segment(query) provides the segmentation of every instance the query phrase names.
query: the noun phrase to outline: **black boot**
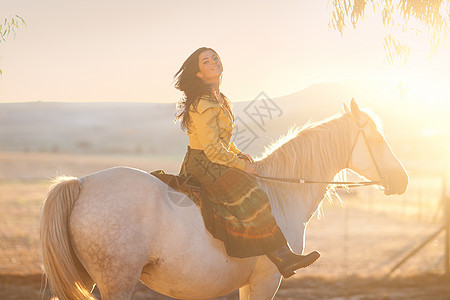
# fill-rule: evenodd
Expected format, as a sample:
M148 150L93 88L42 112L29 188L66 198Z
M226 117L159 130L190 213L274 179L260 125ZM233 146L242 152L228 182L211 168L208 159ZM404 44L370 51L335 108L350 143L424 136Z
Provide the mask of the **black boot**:
M313 263L320 257L320 253L316 251L311 252L307 255L297 255L293 253L290 249L288 245L286 245L274 251L266 254L269 259L275 264L282 275L287 278L295 274L295 270L301 268L305 268Z

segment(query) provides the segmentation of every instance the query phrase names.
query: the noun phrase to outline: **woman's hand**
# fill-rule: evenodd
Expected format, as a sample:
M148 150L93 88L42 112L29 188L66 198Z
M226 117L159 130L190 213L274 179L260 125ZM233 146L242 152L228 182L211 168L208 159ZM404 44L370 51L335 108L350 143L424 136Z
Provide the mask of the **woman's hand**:
M256 172L256 166L255 164L250 162L246 162L246 165L244 171L250 174L254 175L258 174Z
M251 156L251 155L241 152L242 153L237 154L238 158L239 158L245 161L245 160L249 162L254 163L254 161L252 157Z

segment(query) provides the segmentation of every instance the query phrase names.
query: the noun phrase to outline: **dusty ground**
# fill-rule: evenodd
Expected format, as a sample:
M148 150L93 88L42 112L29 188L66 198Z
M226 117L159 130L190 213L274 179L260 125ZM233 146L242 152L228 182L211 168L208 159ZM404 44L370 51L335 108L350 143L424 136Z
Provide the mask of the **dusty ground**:
M421 184L422 180L413 177L407 195L400 197L384 197L380 191L366 188L356 190L356 194L343 195L344 207L338 202L324 204L324 218L313 219L308 226L306 241L306 251L319 250L322 256L314 265L300 272L294 277L283 282L275 299L450 299L450 277L444 276L444 237L442 233L391 275L386 276L398 262L441 226L440 214L435 210L439 207L440 183L436 178L426 183L426 191ZM37 248L39 208L48 186L48 179L59 173L80 176L116 165L129 165L148 170L159 168L172 171L176 169L176 164L169 159L154 161L145 157L85 157L65 155L0 153L0 299L41 299L41 265ZM135 288L133 299L168 299L140 285ZM234 293L220 299L239 299ZM43 295L43 299L51 299L48 292Z
M283 300L306 299L336 299L360 300L405 299L422 299L426 300L441 299L450 299L450 290L449 277L433 274L424 274L422 275L405 277L390 279L365 278L357 277L350 277L343 279L331 279L324 276L318 277L307 277L291 279L284 281L275 299ZM1 299L41 299L42 295L40 292L41 280L41 276L37 274L35 275L13 276L0 276L0 295ZM151 299L173 299L158 294L139 284L136 288L132 299L138 300ZM220 298L220 300L238 300L238 295L235 291L234 293ZM48 292L44 295L43 299L51 299Z

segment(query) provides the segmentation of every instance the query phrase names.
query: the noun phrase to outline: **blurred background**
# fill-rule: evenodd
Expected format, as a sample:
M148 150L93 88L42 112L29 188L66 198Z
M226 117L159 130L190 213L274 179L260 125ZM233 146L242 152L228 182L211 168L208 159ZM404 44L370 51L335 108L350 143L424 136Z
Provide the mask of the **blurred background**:
M0 18L5 18L1 28L0 55L0 228L0 299L35 299L40 296L41 265L37 248L39 209L51 178L60 175L82 176L114 166L123 165L148 171L162 169L170 173L177 173L188 143L187 136L174 121L177 103L181 96L173 87L173 76L187 57L200 46L212 47L220 54L224 65L222 91L232 102L237 125L233 140L240 149L256 157L291 128L318 121L342 112L342 103L355 98L359 105L373 111L382 121L386 138L410 176L410 183L405 195L388 197L375 188L367 187L338 192L343 200L324 203L324 217L312 219L308 227L305 251L319 250L322 256L318 262L283 283L277 299L300 299L323 299L342 297L354 299L444 299L450 292L446 267L445 212L450 172L450 74L450 51L446 46L448 39L449 1L257 1L216 3L201 1L45 1L17 0L2 2ZM167 299L139 286L134 295L135 299ZM417 253L400 265L403 259L429 239ZM233 293L226 299L237 299Z

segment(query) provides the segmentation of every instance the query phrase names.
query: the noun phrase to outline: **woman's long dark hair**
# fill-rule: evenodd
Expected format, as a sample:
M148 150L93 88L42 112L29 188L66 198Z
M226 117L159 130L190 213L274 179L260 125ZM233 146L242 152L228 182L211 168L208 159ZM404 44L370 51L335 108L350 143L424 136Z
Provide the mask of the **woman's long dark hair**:
M209 95L215 98L214 94L210 87L203 82L203 80L196 76L199 71L199 55L203 52L209 50L213 51L218 56L216 51L207 47L201 47L193 52L186 60L178 71L174 76L175 88L183 92L183 96L176 107L179 112L176 116L176 121L181 120L181 128L186 131L190 121L189 111L192 105L195 108L201 95ZM231 113L230 103L227 98L222 95L225 104Z

